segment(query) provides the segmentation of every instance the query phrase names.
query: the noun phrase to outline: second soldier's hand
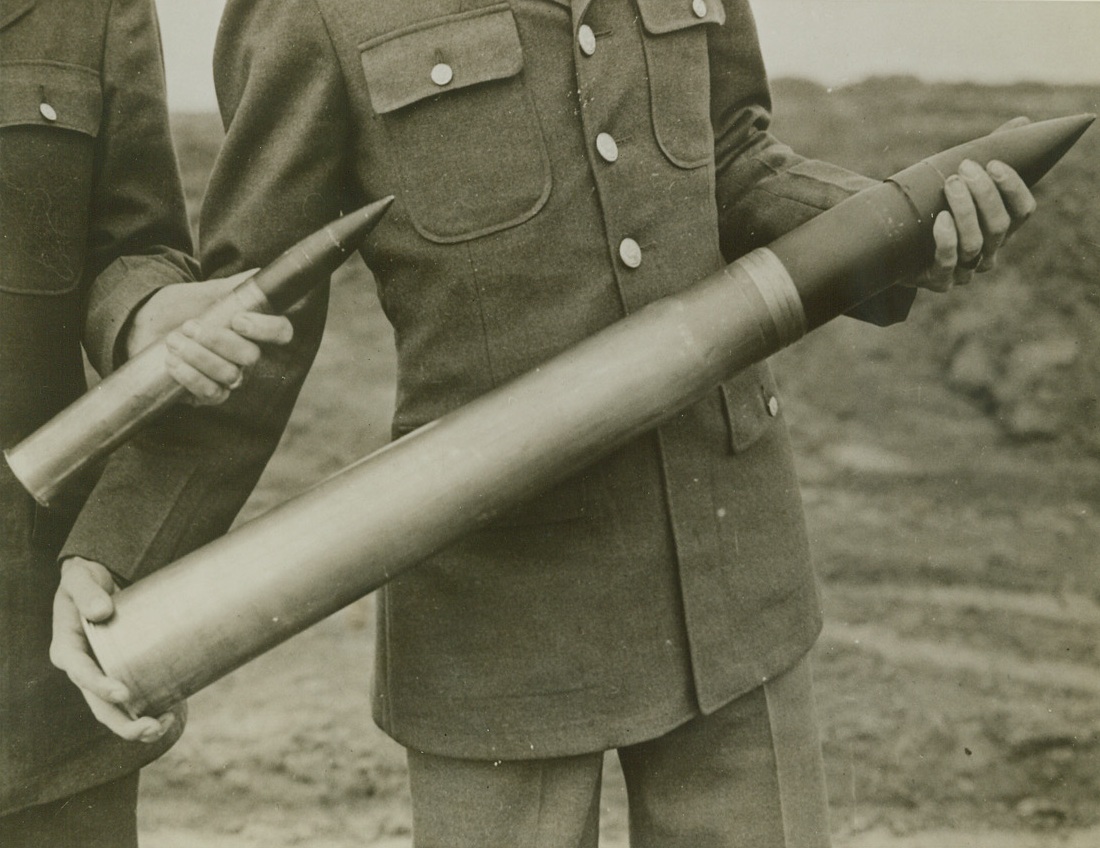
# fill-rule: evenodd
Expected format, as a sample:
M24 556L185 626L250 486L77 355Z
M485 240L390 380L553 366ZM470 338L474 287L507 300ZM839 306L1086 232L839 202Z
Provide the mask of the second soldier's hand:
M132 320L126 343L128 357L163 339L167 348L165 364L169 373L188 393L188 400L195 405L210 405L222 403L242 384L249 368L257 363L262 355L261 344L285 345L293 338L293 328L287 317L253 312L241 312L234 317L229 328L208 326L194 319L256 272L249 270L229 277L197 283L179 283L162 287L138 309Z
M151 743L161 738L176 720L171 712L158 718L148 717L133 718L125 708L131 694L125 685L104 675L94 658L83 630L82 619L97 622L107 621L114 613L113 595L117 590L113 575L101 564L78 557L69 557L62 562L60 584L54 598L53 617L53 633L49 657L55 666L66 673L74 685L78 687L95 718L117 735L127 740Z

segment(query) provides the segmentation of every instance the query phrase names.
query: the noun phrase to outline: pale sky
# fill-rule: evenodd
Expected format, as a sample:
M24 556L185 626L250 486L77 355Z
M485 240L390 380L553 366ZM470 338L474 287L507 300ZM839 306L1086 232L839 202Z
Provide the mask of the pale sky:
M1016 82L1022 80L1100 84L1100 0L753 0L764 55L772 76L804 76L828 85L844 85L874 74L911 74L930 81ZM157 0L164 43L171 108L181 111L213 110L215 105L210 66L214 36L224 0Z

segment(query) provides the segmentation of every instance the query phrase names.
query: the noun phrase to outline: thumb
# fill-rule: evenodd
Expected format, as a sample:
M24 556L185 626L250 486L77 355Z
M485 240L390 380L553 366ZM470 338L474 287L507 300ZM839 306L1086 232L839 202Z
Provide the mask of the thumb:
M218 283L222 289L226 292L230 291L238 285L256 274L260 270L257 268L254 268L236 273L226 277L213 280L208 280L207 283Z

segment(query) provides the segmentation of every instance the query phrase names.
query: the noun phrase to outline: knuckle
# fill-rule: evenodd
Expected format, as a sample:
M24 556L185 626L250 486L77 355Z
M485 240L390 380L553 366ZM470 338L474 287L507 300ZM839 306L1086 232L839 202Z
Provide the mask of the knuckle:
M1002 209L1002 210L990 216L989 227L991 234L1001 236L1008 231L1011 224L1011 219L1007 211Z

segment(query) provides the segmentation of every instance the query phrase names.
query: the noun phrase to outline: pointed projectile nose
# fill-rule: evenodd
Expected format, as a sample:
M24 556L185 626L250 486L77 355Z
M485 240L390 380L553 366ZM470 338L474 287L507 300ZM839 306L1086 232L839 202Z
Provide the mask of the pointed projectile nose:
M965 159L970 159L984 166L993 160L1000 160L1015 170L1030 187L1050 170L1075 143L1095 120L1095 115L1083 114L1038 122L984 136L934 155L892 177L895 182L900 182L897 178L914 169L931 166L944 178L957 172L959 164Z
M251 279L264 295L274 312L283 312L298 301L323 280L327 280L353 251L359 248L363 240L379 222L395 199L389 196L343 216L301 240Z
M391 195L361 208L331 223L327 228L332 238L344 251L349 252L357 248L365 237L372 231L388 210L395 198Z

